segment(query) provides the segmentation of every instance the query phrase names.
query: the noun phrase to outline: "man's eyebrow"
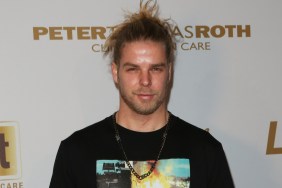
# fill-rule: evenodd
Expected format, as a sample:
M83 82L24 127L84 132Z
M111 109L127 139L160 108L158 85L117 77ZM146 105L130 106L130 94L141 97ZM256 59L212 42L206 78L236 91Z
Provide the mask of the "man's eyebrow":
M127 67L135 67L133 68L141 67L138 65L133 63L127 62L125 63L124 63L122 67L124 68ZM168 65L165 63L158 63L150 65L150 67L156 68L161 67L165 67Z
M131 66L132 67L138 67L138 65L128 62L126 63L125 64L124 62L123 67Z
M168 65L165 63L160 63L156 64L152 64L152 67L166 67Z

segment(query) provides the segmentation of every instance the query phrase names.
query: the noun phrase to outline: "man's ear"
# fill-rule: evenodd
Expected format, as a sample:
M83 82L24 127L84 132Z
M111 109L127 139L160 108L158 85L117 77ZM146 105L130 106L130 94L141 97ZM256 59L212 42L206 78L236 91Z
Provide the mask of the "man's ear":
M111 65L112 76L115 84L118 84L118 65L114 62L112 62Z

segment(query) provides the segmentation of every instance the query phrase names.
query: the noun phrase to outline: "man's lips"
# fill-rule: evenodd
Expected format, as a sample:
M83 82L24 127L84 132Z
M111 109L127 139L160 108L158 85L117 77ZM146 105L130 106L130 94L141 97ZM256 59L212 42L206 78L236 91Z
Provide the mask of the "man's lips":
M151 94L145 93L136 93L137 96L142 99L147 100L152 99L153 98L155 94L149 93Z

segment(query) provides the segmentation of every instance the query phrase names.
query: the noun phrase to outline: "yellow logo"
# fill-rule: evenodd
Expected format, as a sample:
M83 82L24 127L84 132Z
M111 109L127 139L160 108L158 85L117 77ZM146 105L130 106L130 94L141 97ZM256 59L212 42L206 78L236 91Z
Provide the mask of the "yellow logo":
M19 143L19 137L18 124L15 122L0 122L0 180L9 180L16 179L20 178L21 174L20 154Z
M277 126L278 122L276 121L272 121L271 123L270 121L269 132L267 146L266 154L268 155L277 154L282 154L282 147L275 147L275 142Z
M215 38L215 39L224 38L251 38L251 25L237 25L233 24L225 25L218 25L190 25L178 26L178 25L169 27L170 31L175 35L179 42L175 43L175 48L185 51L206 51L211 50L212 46L209 40ZM106 52L108 49L104 45L103 41L107 39L110 34L114 31L115 27L113 26L53 26L45 27L39 26L41 27L33 27L33 40L37 41L40 40L62 41L63 40L81 40L79 41L92 40L96 42L92 46L92 52Z

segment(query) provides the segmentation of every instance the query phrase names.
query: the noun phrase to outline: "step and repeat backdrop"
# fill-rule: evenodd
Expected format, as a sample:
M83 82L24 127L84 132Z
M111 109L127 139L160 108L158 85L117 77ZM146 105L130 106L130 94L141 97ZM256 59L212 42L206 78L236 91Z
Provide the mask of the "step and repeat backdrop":
M125 10L136 11L139 6L139 1L126 0L104 1L92 0L70 1L46 1L27 0L23 1L0 1L0 8L0 168L0 188L48 188L55 158L60 142L75 131L81 129L110 115L118 109L118 94L111 77L108 58L103 57L105 39L109 36L115 24L121 22ZM235 1L217 0L181 0L169 1L159 0L160 15L165 18L170 18L177 24L171 28L179 40L176 45L177 51L173 88L169 105L169 110L181 118L201 128L206 129L223 144L230 166L236 187L241 188L282 188L282 156L282 38L280 21L282 1L242 0Z

